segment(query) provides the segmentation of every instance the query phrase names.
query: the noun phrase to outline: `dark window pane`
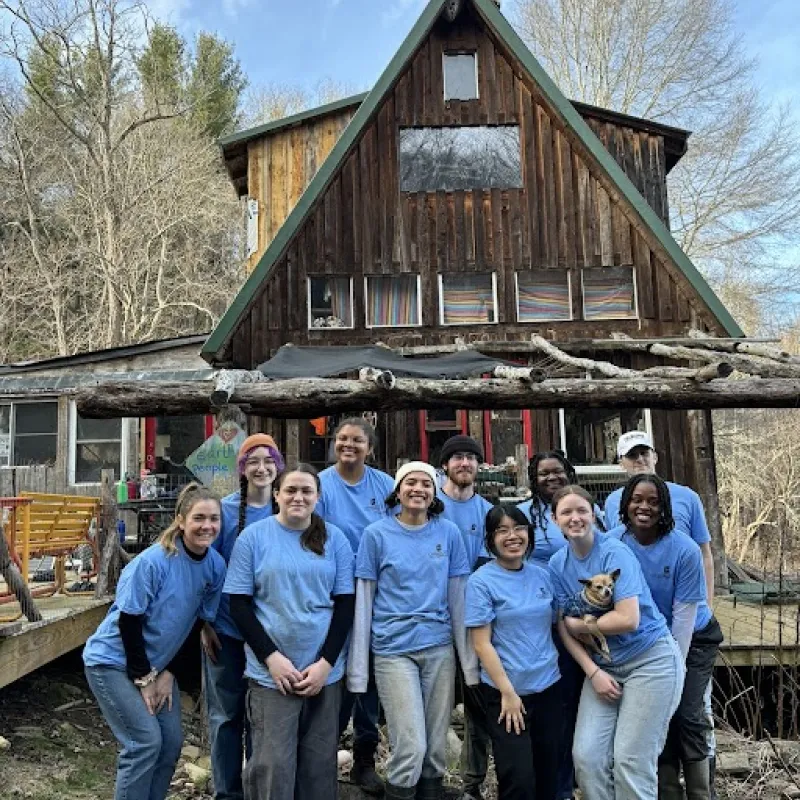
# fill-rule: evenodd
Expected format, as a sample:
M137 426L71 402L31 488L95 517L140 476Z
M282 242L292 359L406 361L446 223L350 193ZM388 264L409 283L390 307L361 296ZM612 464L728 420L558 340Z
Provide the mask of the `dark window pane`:
M18 466L37 465L54 465L56 458L57 437L54 433L50 435L42 435L16 436L14 442L14 465Z
M445 54L444 61L444 100L472 100L478 98L478 87L476 61L476 53L468 53L464 54Z
M90 482L100 482L102 468L114 470L115 477L119 477L121 456L119 443L102 443L76 444L75 483Z
M78 414L77 419L77 440L117 440L121 439L121 419L94 419L84 418Z
M568 458L576 465L610 465L616 463L616 443L621 434L634 430L645 430L644 412L640 409L611 410L605 409L565 409L566 449Z
M405 192L450 191L489 188L523 188L519 129L516 125L490 127L406 128L400 129L400 154L401 190Z
M46 403L34 403L16 404L15 409L15 432L19 434L42 433L50 433L55 434L57 430L57 402L48 402Z
M310 326L316 328L329 328L352 327L351 278L331 278L313 277L309 279L310 289Z
M516 447L523 443L523 427L521 410L498 410L491 412L491 435L493 455L493 462L499 465L505 463L508 458L516 456Z

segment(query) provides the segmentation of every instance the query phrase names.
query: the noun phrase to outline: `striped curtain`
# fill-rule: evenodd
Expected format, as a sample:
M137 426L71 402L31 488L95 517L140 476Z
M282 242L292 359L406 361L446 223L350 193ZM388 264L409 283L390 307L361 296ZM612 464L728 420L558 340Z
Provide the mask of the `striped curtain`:
M518 322L562 321L571 319L571 315L569 273L565 270L538 270L517 273L518 297Z
M442 275L442 294L443 324L451 325L492 323L496 322L496 315L492 276L491 274L470 274L460 273L453 275Z
M328 281L326 292L330 294L330 300L332 316L339 318L346 327L353 327L350 291L350 278L333 278Z
M418 296L418 276L413 273L395 276L371 276L367 278L367 320L369 326L407 326L420 324Z
M610 267L606 268L584 270L582 275L583 287L584 318L588 320L593 319L633 319L637 317L633 271L633 267Z

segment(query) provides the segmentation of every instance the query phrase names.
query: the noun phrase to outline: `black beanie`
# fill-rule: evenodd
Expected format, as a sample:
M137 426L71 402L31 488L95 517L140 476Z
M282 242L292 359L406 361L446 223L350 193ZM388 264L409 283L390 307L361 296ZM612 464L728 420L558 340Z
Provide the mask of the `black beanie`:
M484 462L484 454L483 449L479 443L474 439L465 435L457 435L448 439L442 447L440 458L440 464L446 464L454 453L460 452L476 454L479 462Z

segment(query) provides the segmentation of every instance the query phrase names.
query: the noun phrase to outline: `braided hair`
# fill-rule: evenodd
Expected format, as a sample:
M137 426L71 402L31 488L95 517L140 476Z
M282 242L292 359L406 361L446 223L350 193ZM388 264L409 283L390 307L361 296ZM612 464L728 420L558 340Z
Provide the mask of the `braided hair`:
M578 484L575 468L560 449L535 453L529 464L528 471L529 487L532 493L531 514L533 525L541 530L546 540L547 514L551 504L551 498L545 496L538 487L538 469L543 460L557 460L566 473L567 485Z
M238 514L237 537L246 526L246 518L247 512L249 483L244 470L246 459L249 454L258 447L264 447L264 445L258 445L249 450L239 461L240 480L239 484L240 488L240 494ZM275 465L277 476L285 469L285 463L280 452L269 446L265 446Z
M623 490L620 503L620 518L625 527L630 529L630 521L628 513L628 508L635 490L642 483L649 483L655 487L659 504L659 514L657 524L657 535L659 539L669 533L675 526L669 489L665 481L655 474L637 474L629 479Z

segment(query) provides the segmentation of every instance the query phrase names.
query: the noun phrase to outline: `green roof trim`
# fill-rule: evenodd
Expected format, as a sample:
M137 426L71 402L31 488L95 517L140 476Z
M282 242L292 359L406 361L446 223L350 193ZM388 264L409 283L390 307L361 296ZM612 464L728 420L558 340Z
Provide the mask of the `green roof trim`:
M218 139L217 144L224 148L234 144L242 143L269 133L303 123L313 119L319 117L354 106L359 105L366 99L368 93L364 92L337 100L326 104L308 109L286 117L276 119L262 125L233 133Z
M371 91L366 96L345 130L251 273L201 350L201 356L211 361L232 335L238 322L256 296L259 288L290 243L342 165L361 134L380 108L386 95L399 78L408 61L425 39L441 13L447 0L431 0ZM495 35L527 71L565 123L593 156L713 313L730 337L743 337L744 333L691 261L618 164L541 66L499 10L492 0L470 0ZM222 145L290 124L291 117L219 140ZM307 118L332 110L329 105L305 113Z
M503 42L538 84L543 94L603 168L695 290L699 294L730 337L744 337L744 332L692 262L677 243L666 226L656 214L613 157L606 149L571 103L559 89L493 2L489 0L471 0L498 39Z

